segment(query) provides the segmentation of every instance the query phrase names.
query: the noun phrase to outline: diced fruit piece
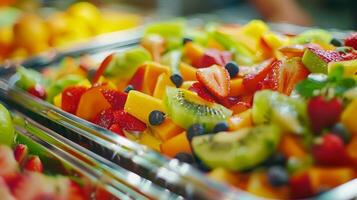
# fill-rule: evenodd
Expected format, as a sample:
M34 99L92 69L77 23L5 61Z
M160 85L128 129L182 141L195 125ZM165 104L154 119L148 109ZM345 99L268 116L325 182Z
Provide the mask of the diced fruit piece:
M22 144L18 144L18 146L17 144L14 150L14 156L17 162L20 163L24 160L28 153L28 147L26 145Z
M231 59L230 53L226 52L222 52L215 49L209 49L204 52L204 53L200 58L198 61L197 65L193 65L196 67L200 68L209 67L213 65L216 65L225 66L226 62L230 61ZM228 55L225 55L226 54Z
M192 147L194 152L205 164L211 168L223 167L223 168L231 170L244 170L255 166L262 162L275 151L280 139L280 131L278 127L272 125L268 126L257 126L253 128L247 128L234 132L223 132L212 135L206 135L194 137L192 141Z
M166 155L170 157L174 157L177 153L182 152L184 152L191 153L191 149L189 141L188 141L186 136L186 132L183 132L179 134L166 141L161 144L161 151Z
M123 109L127 98L127 93L121 92L115 90L109 89L104 89L101 91L103 95L106 99L111 105L111 106L114 110Z
M163 141L165 141L175 136L184 131L184 129L179 126L172 121L171 119L167 118L165 118L164 122L161 124L160 125L151 127L152 132L156 135Z
M16 86L25 90L29 90L27 89L29 88L36 85L37 84L43 85L44 83L44 81L42 75L38 72L34 70L25 68L23 67L18 67L17 69L16 67L18 78L18 79L16 83Z
M13 126L11 117L9 112L0 102L0 144L4 144L10 146L13 144L15 137L15 130Z
M111 54L107 56L102 62L96 72L94 76L93 75L92 83L96 83L99 79L104 73L107 68L112 60L113 60L114 54Z
M266 76L261 83L261 88L264 89L268 89L276 91L283 92L284 84L284 78L285 73L283 73L284 66L281 65L283 65L281 61L277 62L275 62Z
M354 168L344 167L331 167L327 168L321 167L313 167L308 170L308 171L310 178L313 190L313 191L317 193L323 189L330 189L340 185L349 181L356 177L355 173L353 169Z
M322 73L327 74L327 69L328 63L333 62L340 61L342 58L340 54L336 51L327 51L322 49L314 48L307 48L304 53L302 60L303 64L308 68L310 72L315 73Z
M129 86L130 85L134 88L136 88L134 89L140 91L142 90L144 77L145 71L145 66L143 65L141 66L137 69L135 73L129 82Z
M181 62L180 67L180 71L182 76L185 81L195 81L196 79L196 75L197 69L183 62Z
M34 96L35 96L41 99L46 99L47 93L46 95L46 91L44 87L45 86L43 86L39 84L35 84L34 86L29 87L27 91Z
M94 87L89 89L81 96L76 113L77 116L86 120L90 120L99 113L104 110L111 108L111 104L107 101L102 92L103 89L108 89L107 87L103 86L97 86L99 87Z
M112 125L114 118L114 111L111 109L107 109L102 111L91 120L94 123L102 127L107 129L108 128Z
M125 135L122 129L119 124L112 124L109 128L109 130L115 133L117 133L117 134L122 136L125 137Z
M153 97L151 96L138 91L133 90L128 93L128 97L125 105L124 108L125 111L135 117L141 121L147 123L145 124L149 124L148 120L149 118L149 114L154 110L158 110L163 112L166 113L165 110L164 106L161 100Z
M18 169L18 165L13 154L13 152L10 147L4 145L0 145L0 176L4 178L10 178L16 175Z
M199 69L196 74L196 76L197 80L205 86L212 94L218 98L222 98L227 97L230 91L230 83L229 81L230 79L228 71L224 68L220 66L216 65L207 68Z
M185 44L183 50L184 56L189 60L191 65L196 66L199 64L199 61L202 56L203 56L204 52L204 48L197 44L198 43L189 42Z
M357 166L357 151L355 150L357 147L357 135L353 135L350 142L349 143L346 147L346 152L347 150L348 155L354 163L354 166Z
M234 78L236 79L231 79L230 82L230 91L229 96L237 96L242 95L246 93L245 88L243 84L243 79L241 78Z
M262 87L262 82L268 74L272 69L274 65L279 64L277 63L281 62L274 59L273 60L269 60L262 63L258 66L256 67L257 69L255 73L250 73L245 75L243 79L243 84L246 90L250 92L254 92L258 90Z
M159 35L165 39L165 44L168 49L176 48L182 44L182 40L184 32L185 25L184 21L180 20L175 20L173 21L169 21L156 23L152 24L146 28L145 32L145 36L152 35L150 34L155 34Z
M304 53L305 49L305 46L301 45L291 45L289 46L284 46L278 49L283 55L289 58L296 57L302 57Z
M114 116L113 123L119 124L119 126L123 129L121 130L132 131L143 131L147 128L146 124L128 113L122 110L118 110L113 113Z
M140 144L146 145L147 146L155 150L160 152L160 146L162 142L157 138L149 132L147 131L144 132L140 134L140 138L139 140Z
M287 95L290 95L294 88L295 88L296 84L303 80L308 76L309 72L307 68L303 65L300 58L294 58L286 59L282 64L283 81L282 86L283 84L283 88L282 92Z
M278 124L283 131L286 131L301 134L305 132L307 128L306 126L307 122L307 118L306 107L305 103L301 100L293 98L277 92L268 90L264 90L255 93L254 98L252 109L252 115L254 124L268 124L273 123Z
M247 192L251 193L260 197L272 199L287 199L288 197L289 191L287 187L280 187L278 188L270 186L267 177L264 173L258 172L254 172L250 177L247 186Z
M311 179L308 172L302 172L291 177L290 180L290 196L293 198L298 198L298 199L310 197L314 195L314 192Z
M12 194L9 187L5 181L1 176L0 178L0 193L3 199L4 200L16 200L14 196Z
M52 102L54 97L61 93L66 88L70 86L73 86L80 83L81 82L87 80L82 77L83 76L76 75L72 75L72 74L61 78L53 82L47 89L47 100L51 102Z
M336 68L342 66L344 70L343 71L345 77L349 77L354 78L357 80L357 59L353 59L355 60L342 61L336 62L330 62L328 65L328 71L329 73L335 69Z
M75 182L71 180L70 179L70 183L68 187L69 187L68 198L72 200L85 200L85 193L81 187L80 185Z
M156 84L153 94L154 97L160 99L162 99L163 98L166 91L166 87L169 86L173 87L174 85L170 79L167 73L162 73L158 78Z
M158 62L160 59L161 55L165 50L165 41L163 37L158 34L150 34L148 35L147 35L142 39L141 44L144 48L150 52L152 57L154 61Z
M207 174L207 175L214 180L231 185L235 186L239 186L239 176L233 172L230 171L223 168L216 168Z
M313 29L305 31L304 32L293 38L291 42L294 44L304 44L311 43L325 44L329 44L332 38L332 34L324 30L320 29Z
M357 49L357 32L353 33L352 33L346 38L345 39L344 44L345 42L345 46L353 47L356 51Z
M145 64L145 70L143 82L143 92L148 93L146 94L152 95L154 91L157 81L158 77L163 73L165 73L169 74L169 68L166 66L156 63L151 63L151 62Z
M241 101L230 107L230 110L234 111L233 112L233 114L238 114L243 112L251 108L251 104L246 102Z
M215 102L215 98L213 97L202 83L198 82L194 82L188 89L191 91L195 92L199 96L207 101L211 102Z
M126 51L115 54L112 60L104 73L110 76L114 76L118 78L126 79L130 79L134 74L136 71L140 66L142 64L147 61L151 61L151 56L149 52L145 49L141 47L137 47L139 48L134 48Z
M312 130L317 134L321 132L324 128L328 128L332 126L338 121L343 110L343 106L341 101L339 99L335 98L328 100L321 96L317 96L309 100L307 110L308 108L308 114L311 122Z
M207 131L212 131L213 127L219 122L225 121L231 114L231 111L222 106L221 105L209 102L201 98L193 92L187 90L168 87L166 92L166 96L164 101L167 109L167 112L166 112L171 119L180 126L187 129L193 124L197 123L202 124Z
M279 151L281 152L287 157L301 158L302 159L306 157L307 156L307 152L304 150L303 146L299 140L298 141L298 137L291 134L284 134L282 137L282 139L279 145Z
M247 110L241 113L231 116L228 120L229 131L233 131L238 130L244 128L250 127L253 125L252 118L252 110L250 109Z
M328 133L321 138L322 141L317 141L317 145L316 143L312 148L312 153L316 162L319 164L324 165L330 166L333 165L345 165L350 163L350 159L349 159L342 140L338 136Z
M35 172L40 172L40 174L43 170L43 166L41 161L39 157L37 156L31 156L26 162L24 166L24 169Z
M61 102L61 108L65 111L74 114L76 113L81 96L87 91L87 88L79 86L69 86L71 87L67 87L62 93Z
M355 116L357 112L357 99L355 99L346 107L341 116L341 121L342 123L347 129L351 134L357 134L357 124L355 121Z

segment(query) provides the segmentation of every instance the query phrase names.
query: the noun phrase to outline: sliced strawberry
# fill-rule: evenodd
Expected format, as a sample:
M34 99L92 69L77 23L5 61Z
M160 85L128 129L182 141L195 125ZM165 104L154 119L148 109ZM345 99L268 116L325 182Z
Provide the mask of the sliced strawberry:
M308 173L307 172L303 172L303 173L298 174L291 177L289 183L291 191L291 197L295 199L300 199L310 197L314 195L313 186L312 187L312 182Z
M349 52L343 53L345 52L340 52L341 56L342 56L342 60L344 61L353 60L357 59L357 50L354 50Z
M121 92L114 90L108 89L104 89L101 91L103 95L106 99L111 105L114 110L123 109L127 98L127 93Z
M225 97L227 98L219 99L219 103L228 108L229 108L235 105L240 101L240 97Z
M305 79L309 74L309 70L305 67L301 61L301 58L294 57L296 58L291 58L286 60L282 63L283 83L282 82L283 87L282 91L278 89L278 91L280 91L287 95L290 95L297 83Z
M251 109L251 104L250 104L246 102L239 102L237 103L231 107L230 106L230 110L234 111L233 112L233 114L237 114L245 111L249 109L250 107Z
M104 128L108 128L112 125L114 118L114 113L113 109L107 109L102 111L91 120L94 123Z
M210 102L215 102L215 98L211 95L204 85L203 86L200 82L196 82L192 84L189 88L189 90L190 90L197 93L200 97Z
M283 79L282 66L281 68L282 63L281 61L277 61L276 63L275 61L270 70L262 82L262 89L268 89L277 91L282 92L283 88Z
M42 173L43 171L43 166L41 161L39 157L37 156L31 156L26 162L24 166L24 169L35 172L39 172Z
M132 85L135 90L141 91L143 86L143 82L145 71L145 67L143 66L141 67L139 67L135 73L132 78L129 82L129 85Z
M78 105L81 97L87 90L87 88L80 86L69 86L71 87L67 87L62 93L62 98L61 107L63 110L73 114L75 114L77 110Z
M356 51L357 49L357 32L353 32L355 33L351 33L346 39L345 37L345 46L353 47Z
M15 148L14 150L14 154L15 158L18 163L21 163L27 155L28 153L28 147L26 145L22 144L18 144Z
M103 74L108 66L109 66L110 63L114 57L114 54L111 54L107 56L102 62L96 72L92 80L92 83L96 83Z
M67 199L74 200L85 200L86 198L85 199L85 194L82 188L76 183L74 181L70 181L68 196L69 198Z
M275 59L271 59L267 61L266 61L255 67L255 72L253 73L246 74L243 78L243 84L247 91L252 92L254 92L262 88L263 83L262 83L265 78L271 70L276 63L281 61L279 61Z
M122 130L131 131L143 131L147 128L146 124L128 113L122 110L119 110L114 112L114 118L113 122L114 124L118 124L122 129Z
M125 136L125 135L122 129L119 124L112 124L109 129L111 131L118 134L119 135L126 137Z
M321 138L321 140L317 140L317 144L315 144L312 148L312 153L315 160L318 164L330 166L339 165L347 165L351 163L351 161L349 158L343 142L341 138L332 133L328 133Z
M310 118L312 129L316 134L319 134L324 128L328 128L331 127L338 121L343 110L343 106L342 102L338 99L336 98L329 100L328 100L321 96L317 96L309 100L308 103L307 109L309 118Z
M197 80L206 87L211 94L218 98L224 98L228 96L230 91L230 77L228 71L223 67L216 65L214 65L210 67L197 70L196 75Z
M41 99L46 99L47 94L46 93L45 87L39 84L36 84L36 85L29 88L28 89L27 91L34 96L35 96Z
M230 52L226 51L219 51L215 49L210 49L206 50L202 57L198 60L198 64L194 67L202 68L209 67L216 64L217 65L223 66L228 62L232 60L232 55Z
M316 55L326 63L332 62L341 61L342 59L341 55L336 51L326 50L319 48L311 47L306 48Z

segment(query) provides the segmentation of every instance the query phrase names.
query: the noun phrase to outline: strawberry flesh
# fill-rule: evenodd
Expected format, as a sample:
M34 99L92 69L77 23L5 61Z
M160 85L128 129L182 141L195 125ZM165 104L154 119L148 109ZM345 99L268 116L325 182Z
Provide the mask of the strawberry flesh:
M280 62L281 61L279 61L275 59L271 59L271 60L264 62L260 65L256 66L256 72L247 74L243 77L243 84L246 90L250 92L254 92L258 90L262 89L264 80L271 70L272 70L273 66Z
M312 148L312 153L315 160L318 164L330 166L337 165L346 165L350 163L350 158L349 160L348 155L344 146L342 139L335 135L331 133L328 133L322 137L322 142L321 140L319 144L315 144Z
M196 67L201 68L209 67L213 65L218 65L223 66L228 62L232 60L232 55L230 52L226 51L222 51L222 52L215 49L210 49L206 50L202 57L198 60L198 65L197 63Z
M112 124L109 129L111 131L118 134L119 135L124 136L125 137L124 133L122 129L119 124Z
M321 96L317 96L309 100L308 105L308 114L311 121L312 129L316 134L318 134L325 128L331 127L332 126L338 121L343 110L342 102L339 99L335 98L328 100Z
M18 144L15 148L14 151L14 155L17 162L20 163L22 162L28 153L28 147L26 145L22 144Z
M99 78L102 76L106 69L108 67L114 56L114 54L111 54L107 56L102 62L96 72L92 80L92 83L94 83L98 82Z
M196 82L192 84L189 88L189 90L190 90L198 94L198 96L199 96L204 99L210 102L215 102L215 99L205 87L205 86L200 83L200 82Z
M39 157L37 156L31 156L26 162L24 168L27 170L35 172L39 172L42 173L43 171L43 166L41 161Z
M196 75L197 80L206 87L209 92L216 97L220 99L228 96L230 91L230 77L228 71L223 67L217 65L213 65L213 66L206 68L204 68L197 70Z
M87 90L87 88L80 86L69 86L71 87L67 87L62 93L62 99L61 108L65 111L70 113L75 114L81 97Z
M117 91L115 90L105 89L101 91L103 95L106 99L111 105L114 110L123 109L127 98L127 93Z
M135 90L141 91L143 86L143 82L145 70L145 67L139 67L135 73L132 78L129 82L129 85L132 85Z
M107 109L102 111L93 118L95 119L92 119L92 122L104 128L108 128L112 125L114 118L114 111L111 109Z
M41 99L46 99L47 93L46 95L46 91L44 87L45 86L39 85L41 84L36 84L36 85L29 88L28 89L27 91L32 95L37 97Z
M353 32L355 33L351 33L346 39L345 37L345 46L353 47L356 51L357 49L357 32Z
M341 55L336 51L329 51L318 48L313 48L309 47L308 49L320 58L326 63L332 62L341 61L342 59Z
M314 195L314 193L311 180L309 175L307 172L303 172L303 173L296 175L295 175L291 177L289 182L290 188L290 194L292 198L296 199L300 199L310 197Z
M118 110L114 112L114 115L113 124L117 124L123 129L121 130L132 131L142 131L146 130L147 127L145 123L136 118L128 113L122 110Z

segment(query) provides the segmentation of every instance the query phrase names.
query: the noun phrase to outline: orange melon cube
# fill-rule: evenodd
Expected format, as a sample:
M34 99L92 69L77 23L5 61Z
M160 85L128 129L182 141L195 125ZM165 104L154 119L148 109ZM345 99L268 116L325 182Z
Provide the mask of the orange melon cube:
M151 129L153 133L159 137L162 141L166 141L170 139L175 136L184 131L184 129L173 122L171 119L167 118L166 118L164 122L161 124L157 126L151 126Z
M190 144L186 136L186 132L183 132L179 134L166 141L161 144L161 152L170 157L174 157L177 153L182 152L191 153L191 149Z
M253 124L252 117L252 113L251 109L249 109L241 113L231 116L228 120L229 131L233 131L248 127L251 127Z
M163 73L169 74L170 70L169 67L162 65L158 63L151 62L147 62L145 65L145 71L143 81L143 87L142 91L147 94L152 95L154 91L157 81L159 76Z
M180 66L180 70L182 77L185 81L196 81L196 76L197 68L195 68L192 66L188 64L181 62Z

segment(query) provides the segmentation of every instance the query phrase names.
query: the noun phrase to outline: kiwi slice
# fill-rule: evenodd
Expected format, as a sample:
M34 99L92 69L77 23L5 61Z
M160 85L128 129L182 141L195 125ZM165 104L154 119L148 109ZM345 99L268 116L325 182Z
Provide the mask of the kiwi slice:
M221 132L216 134L212 134L194 137L192 141L192 147L194 152L208 167L213 168L221 167L227 169L236 171L237 170L244 170L249 169L265 161L275 150L280 140L280 129L274 125L261 125L251 128L247 128L234 132Z
M252 110L252 116L254 124L276 124L285 132L290 132L300 134L306 133L307 129L307 111L306 104L302 100L290 97L285 95L278 92L268 90L264 90L255 93L254 98Z
M192 125L198 123L202 124L207 132L212 131L214 127L217 123L225 121L233 112L219 104L209 102L199 97L199 96L192 92L184 89L180 89L171 87L166 87L166 96L164 102L167 108L167 113L173 121L184 128L188 128Z

